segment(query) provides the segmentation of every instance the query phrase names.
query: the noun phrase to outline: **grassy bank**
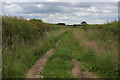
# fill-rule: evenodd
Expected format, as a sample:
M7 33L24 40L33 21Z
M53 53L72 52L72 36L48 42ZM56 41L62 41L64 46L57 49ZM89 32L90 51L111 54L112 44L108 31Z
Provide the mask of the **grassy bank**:
M27 43L25 44L30 44L34 43L36 39L41 38L39 37L44 36L44 33L47 32L54 30L58 30L60 27L59 25L59 27L55 25L48 24L43 22L39 22L35 20L29 20L29 21L22 18L19 18L15 16L16 17L7 16L3 16L2 19L2 34L3 38L2 36L3 42L3 49L13 49L13 50L15 49L14 46L19 43L20 44L23 42Z
M72 50L71 46L73 46L69 43L72 43L73 37L72 31L70 31L66 33L61 37L59 38L61 41L57 48L56 49L56 50L53 55L49 58L43 70L42 74L43 74L45 78L72 78L73 76L72 77L71 72L73 65L71 62Z
M59 37L67 31L67 29L60 29L60 26L55 27L57 26L50 24L49 24L42 22L31 21L35 23L31 23L31 22L24 19L15 17L7 16L3 16L3 21L2 27L3 29L2 34L3 32L2 38L3 36L3 41L2 46L3 46L2 50L3 64L3 78L24 78L25 74L35 61L48 50L51 48L55 47L55 45ZM42 29L43 27L43 31Z
M117 39L116 41L117 37L112 31L109 31L111 30L106 31L106 33L100 30L93 29L89 29L86 31L85 31L81 29L75 29L74 32L73 31L75 37L74 37L76 41L76 43L74 43L73 48L74 46L73 50L75 54L74 57L75 58L79 61L83 63L83 64L88 70L93 72L97 74L98 76L106 78L117 78L118 76L118 52Z
M21 46L16 47L16 50L14 52L10 51L4 51L3 56L3 78L23 78L25 74L28 70L30 67L31 69L32 63L33 65L35 61L48 50L51 48L55 47L56 41L57 43L58 37L59 37L65 32L67 31L65 29L61 29L61 30L49 32L44 35L44 37L45 38L37 39L35 43L31 45L21 44ZM54 34L55 33L57 34Z

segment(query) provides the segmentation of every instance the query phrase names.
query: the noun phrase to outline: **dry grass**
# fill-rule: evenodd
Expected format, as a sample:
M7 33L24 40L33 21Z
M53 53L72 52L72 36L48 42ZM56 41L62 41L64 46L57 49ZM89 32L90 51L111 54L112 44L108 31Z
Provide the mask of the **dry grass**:
M93 50L97 53L105 53L106 52L106 48L108 48L107 52L110 52L114 54L118 54L118 50L117 43L118 42L112 41L112 43L108 44L104 42L104 44L100 44L100 41L98 40L94 41L96 40L89 40L89 37L94 34L96 34L90 30L86 32L86 31L75 29L74 29L73 33L76 40L80 42L80 43L84 48L83 47L84 50L88 49L86 50L91 49Z
M76 51L76 58L80 60L81 61L85 62L86 67L90 68L90 70L94 71L98 70L98 72L97 73L105 77L105 76L110 77L115 77L117 76L118 62L118 46L116 40L110 40L110 39L115 37L109 33L109 36L106 35L102 38L100 37L104 35L99 33L101 32L94 30L89 30L85 31L81 29L74 29L73 33L74 35L75 40L77 41L80 46L82 46L82 50L80 50ZM97 36L98 33L101 36ZM100 68L100 72L99 70ZM102 40L103 39L105 40Z

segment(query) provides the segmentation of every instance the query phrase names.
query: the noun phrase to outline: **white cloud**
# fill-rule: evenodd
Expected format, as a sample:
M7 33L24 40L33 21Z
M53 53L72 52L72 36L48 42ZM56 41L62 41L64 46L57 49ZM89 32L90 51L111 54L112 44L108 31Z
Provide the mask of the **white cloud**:
M55 15L61 15L59 13L55 13Z
M40 16L43 14L39 13L34 13L32 14L20 14L24 16L26 15L29 16L37 16L35 15Z
M54 16L52 15L54 14L50 14L50 17Z
M106 23L106 20L100 19L90 19L92 20L89 19L84 20L88 22L91 24L101 24Z
M75 14L77 16L86 16L90 13L79 12L75 12L72 14Z
M58 23L67 23L64 21L58 21Z
M96 12L98 10L93 6L91 6L91 7L87 9L87 10L91 12L92 10L92 12Z
M59 19L70 19L70 17L66 16L60 16Z
M6 2L7 5L11 4L11 2Z
M39 8L44 6L42 4L38 4L37 7L39 7Z
M108 13L112 11L110 10L104 10L101 12L106 13Z
M8 5L5 5L3 8L3 13L8 14L18 14L23 13L24 10L18 5L16 4L12 4Z

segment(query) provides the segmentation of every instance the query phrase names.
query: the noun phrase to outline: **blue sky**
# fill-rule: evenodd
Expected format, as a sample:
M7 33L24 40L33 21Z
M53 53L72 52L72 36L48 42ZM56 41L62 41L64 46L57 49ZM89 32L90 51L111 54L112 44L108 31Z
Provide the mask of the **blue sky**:
M98 2L67 2L58 2L54 0L53 1L45 2L31 2L27 1L21 2L13 2L9 0L9 2L6 0L2 3L2 14L5 15L18 16L22 16L26 19L37 18L41 19L45 22L50 23L56 23L65 22L67 24L78 24L82 22L82 21L86 21L87 23L94 24L100 24L108 22L106 21L111 21L119 19L118 18L118 4L117 0L114 2L110 1L112 2L103 2L99 0L97 0L101 2Z

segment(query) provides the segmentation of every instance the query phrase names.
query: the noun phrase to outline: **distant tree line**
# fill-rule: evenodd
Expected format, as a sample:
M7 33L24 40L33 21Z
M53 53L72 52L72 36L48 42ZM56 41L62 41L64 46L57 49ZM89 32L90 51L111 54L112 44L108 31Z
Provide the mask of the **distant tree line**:
M81 24L79 24L67 25L64 23L59 23L56 25L67 26L71 26L75 27L79 26L83 26L87 24L85 21L82 21Z

